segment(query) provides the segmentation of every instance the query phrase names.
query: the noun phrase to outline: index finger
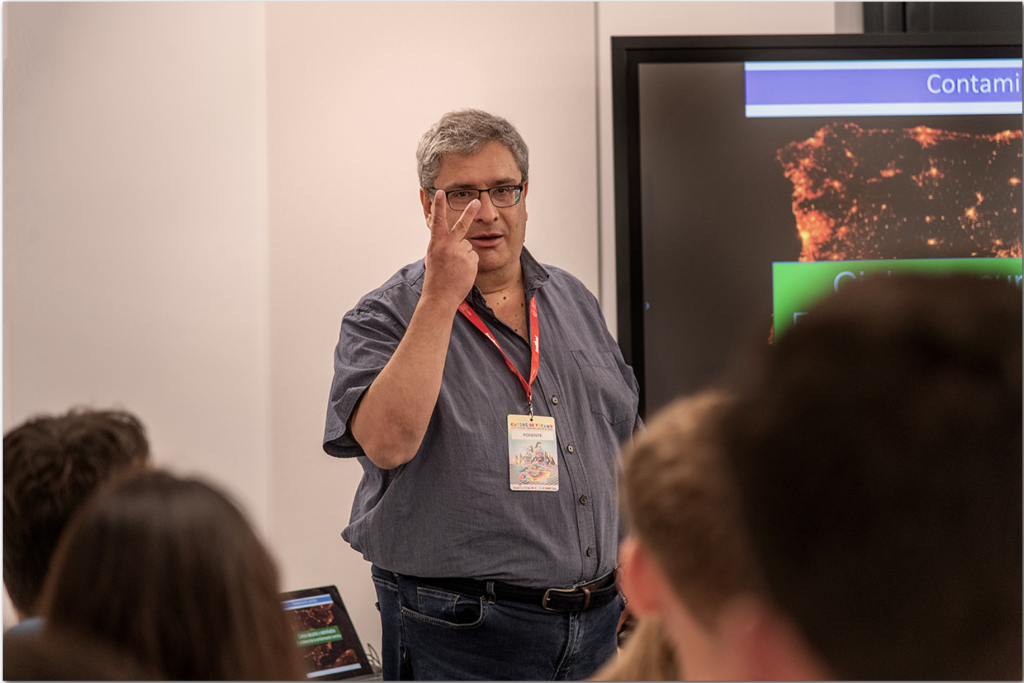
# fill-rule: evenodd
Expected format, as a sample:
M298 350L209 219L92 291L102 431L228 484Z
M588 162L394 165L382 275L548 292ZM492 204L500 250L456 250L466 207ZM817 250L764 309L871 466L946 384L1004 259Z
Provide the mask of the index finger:
M469 204L451 230L450 233L454 238L461 241L465 236L475 217L478 213L481 207L481 203L479 199L474 199Z

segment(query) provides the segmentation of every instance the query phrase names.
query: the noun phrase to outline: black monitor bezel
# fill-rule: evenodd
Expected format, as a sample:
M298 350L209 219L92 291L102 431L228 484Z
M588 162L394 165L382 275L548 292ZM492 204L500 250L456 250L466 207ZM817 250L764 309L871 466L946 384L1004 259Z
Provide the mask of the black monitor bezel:
M643 301L642 223L640 191L639 70L641 64L672 63L813 60L1015 58L1021 58L1022 31L989 33L777 35L612 37L612 107L617 315L617 338L625 360L631 365L640 385L640 414L646 418Z

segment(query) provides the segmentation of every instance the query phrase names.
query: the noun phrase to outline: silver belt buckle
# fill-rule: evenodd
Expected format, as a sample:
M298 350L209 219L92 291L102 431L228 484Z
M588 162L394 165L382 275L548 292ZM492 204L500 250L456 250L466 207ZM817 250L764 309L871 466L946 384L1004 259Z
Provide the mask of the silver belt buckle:
M550 588L546 590L542 599L542 606L545 610L552 611L558 611L547 606L552 592L571 594L576 592L578 588L562 589Z

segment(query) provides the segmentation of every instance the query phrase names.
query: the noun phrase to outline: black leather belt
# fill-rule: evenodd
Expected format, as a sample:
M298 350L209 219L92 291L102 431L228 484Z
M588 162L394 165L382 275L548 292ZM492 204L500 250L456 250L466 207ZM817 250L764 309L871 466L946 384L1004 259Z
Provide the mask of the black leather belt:
M614 572L597 580L571 588L556 588L540 589L520 587L498 581L493 582L494 599L538 605L549 611L562 612L584 611L609 604L619 594ZM415 581L451 591L476 596L488 597L487 586L488 582L472 579L417 578L411 577Z

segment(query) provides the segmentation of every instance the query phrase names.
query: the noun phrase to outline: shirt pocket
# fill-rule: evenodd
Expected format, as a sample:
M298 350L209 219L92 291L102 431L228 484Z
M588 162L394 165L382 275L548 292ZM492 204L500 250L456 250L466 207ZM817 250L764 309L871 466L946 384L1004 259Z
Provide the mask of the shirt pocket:
M612 353L604 351L573 350L572 354L580 370L592 412L601 415L612 424L635 419L637 412L638 398L636 392L625 381L615 357Z

